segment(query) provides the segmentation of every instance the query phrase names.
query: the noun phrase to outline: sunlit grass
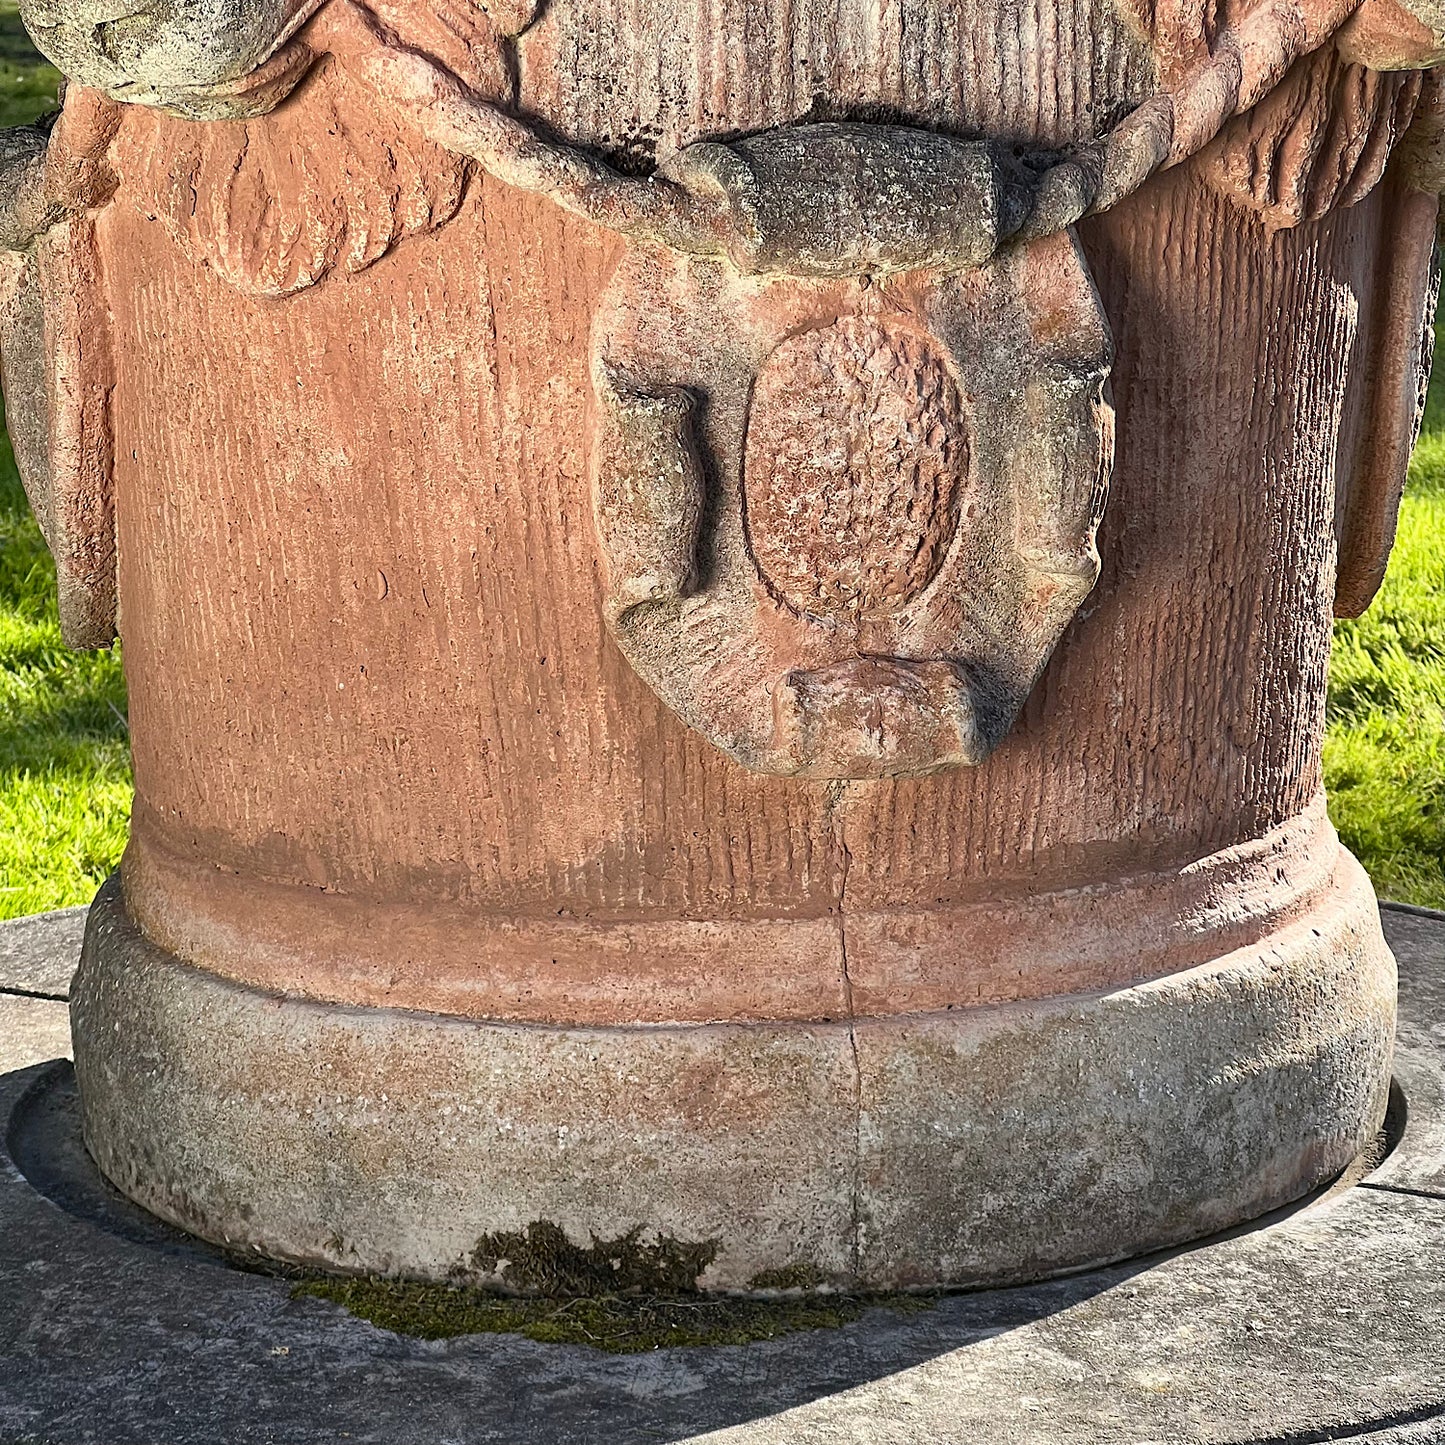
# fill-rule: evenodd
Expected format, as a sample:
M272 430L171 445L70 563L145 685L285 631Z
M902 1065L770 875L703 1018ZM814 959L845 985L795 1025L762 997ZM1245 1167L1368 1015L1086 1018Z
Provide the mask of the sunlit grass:
M78 654L63 647L58 624L53 567L36 524L28 512L7 437L0 433L0 918L88 901L118 859L124 841L131 791L124 690L118 651Z
M16 0L0 0L0 126L11 126L29 123L41 115L57 108L57 95L61 78L59 72L36 54L20 22Z
M1440 416L1437 386L1424 434L1413 459L1394 552L1381 592L1362 619L1337 623L1331 668L1325 768L1331 815L1343 839L1365 866L1383 897L1445 909L1445 417Z

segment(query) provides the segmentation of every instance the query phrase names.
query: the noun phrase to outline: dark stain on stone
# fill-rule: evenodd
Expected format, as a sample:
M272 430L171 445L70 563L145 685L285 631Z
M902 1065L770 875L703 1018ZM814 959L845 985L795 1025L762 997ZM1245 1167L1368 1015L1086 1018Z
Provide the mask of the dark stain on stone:
M291 1297L327 1299L379 1328L427 1340L477 1333L515 1333L542 1343L583 1344L608 1353L633 1353L668 1347L747 1344L802 1330L839 1327L854 1322L875 1306L908 1313L933 1307L934 1295L816 1293L825 1276L806 1261L762 1272L751 1278L750 1289L772 1292L772 1297L705 1294L696 1282L718 1253L719 1241L682 1242L665 1235L644 1243L642 1225L612 1240L593 1239L587 1248L572 1242L557 1224L539 1219L520 1230L483 1234L469 1258L471 1269L489 1278L484 1286L467 1277L464 1269L451 1283L314 1275L295 1283Z

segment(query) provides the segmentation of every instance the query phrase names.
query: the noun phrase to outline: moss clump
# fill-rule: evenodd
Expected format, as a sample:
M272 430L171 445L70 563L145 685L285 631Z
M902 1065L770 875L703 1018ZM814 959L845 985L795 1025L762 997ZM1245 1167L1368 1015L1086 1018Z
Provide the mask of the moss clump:
M603 1241L594 1236L588 1248L572 1243L558 1224L536 1220L521 1231L502 1231L481 1236L470 1260L477 1270L524 1294L558 1298L696 1293L696 1280L718 1254L717 1241L689 1243L660 1235L655 1243L643 1243L641 1225L616 1239Z
M762 1271L752 1277L749 1283L753 1290L769 1290L788 1291L816 1289L824 1283L824 1277L821 1270L809 1263L795 1263L784 1267Z
M874 1306L909 1312L932 1307L931 1297L911 1295L828 1295L774 1299L750 1299L692 1293L671 1296L603 1295L568 1299L503 1297L471 1285L428 1284L401 1280L327 1277L309 1278L295 1285L291 1296L327 1299L384 1330L431 1340L477 1333L515 1333L542 1343L583 1344L608 1353L636 1353L669 1347L748 1344L803 1330L837 1327L852 1323Z
M543 1343L583 1344L611 1353L634 1353L666 1347L752 1343L801 1330L838 1327L852 1322L876 1305L906 1312L931 1307L932 1299L896 1294L798 1294L824 1282L819 1269L804 1262L762 1272L751 1281L752 1289L795 1292L788 1298L745 1298L700 1293L696 1281L717 1256L718 1241L683 1242L664 1235L644 1244L641 1226L611 1241L593 1237L589 1247L573 1243L556 1223L535 1220L522 1230L483 1234L469 1258L471 1267L513 1294L471 1283L465 1272L448 1284L389 1279L310 1276L295 1285L292 1298L315 1297L336 1303L380 1328L425 1339L439 1339L474 1333L516 1333Z

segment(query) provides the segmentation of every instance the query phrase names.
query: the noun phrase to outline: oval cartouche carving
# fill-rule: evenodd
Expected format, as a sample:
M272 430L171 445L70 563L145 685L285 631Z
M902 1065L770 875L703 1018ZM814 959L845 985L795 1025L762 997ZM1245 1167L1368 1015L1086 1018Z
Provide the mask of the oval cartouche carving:
M868 317L847 316L830 325L788 338L769 356L757 378L750 407L744 464L747 526L754 558L775 594L796 610L822 616L880 617L891 614L921 592L941 567L957 530L968 447L963 399L942 356L924 335Z

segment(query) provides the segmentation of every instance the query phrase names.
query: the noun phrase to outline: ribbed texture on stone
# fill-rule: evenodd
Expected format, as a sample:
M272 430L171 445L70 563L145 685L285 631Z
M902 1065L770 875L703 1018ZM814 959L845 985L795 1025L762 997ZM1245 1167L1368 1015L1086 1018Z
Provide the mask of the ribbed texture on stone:
M518 42L521 103L568 137L644 164L700 136L750 131L810 116L885 115L1001 138L1059 144L1099 133L1107 119L1149 94L1156 76L1140 23L1105 0L1065 0L1061 3L941 0L741 0L555 0Z

